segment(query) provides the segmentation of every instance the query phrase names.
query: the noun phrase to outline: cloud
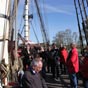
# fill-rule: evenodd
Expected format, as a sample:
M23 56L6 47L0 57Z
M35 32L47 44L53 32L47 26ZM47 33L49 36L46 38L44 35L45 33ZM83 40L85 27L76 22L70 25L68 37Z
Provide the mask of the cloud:
M44 8L46 9L48 13L60 13L68 15L73 15L72 8L74 7L68 6L64 6L56 7L49 5L43 4L45 5L41 4L42 8ZM45 7L43 7L43 6L44 6ZM69 10L69 8L70 8L70 9Z

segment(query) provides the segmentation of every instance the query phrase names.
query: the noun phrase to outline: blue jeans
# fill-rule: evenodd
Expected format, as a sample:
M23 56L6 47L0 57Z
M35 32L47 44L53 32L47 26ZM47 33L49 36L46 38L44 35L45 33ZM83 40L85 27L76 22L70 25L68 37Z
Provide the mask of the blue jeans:
M83 79L84 88L88 88L88 79Z
M71 73L73 74L69 74L70 80L71 88L77 88L78 84L78 80L76 74L77 73Z

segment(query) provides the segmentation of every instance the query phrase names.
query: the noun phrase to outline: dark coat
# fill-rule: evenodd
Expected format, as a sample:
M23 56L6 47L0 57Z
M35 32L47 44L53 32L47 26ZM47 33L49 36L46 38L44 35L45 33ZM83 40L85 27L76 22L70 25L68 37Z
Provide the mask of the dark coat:
M33 73L33 71L29 70L30 71L25 71L24 76L23 74L22 82L23 88L47 88L47 87L44 80L41 76L40 73Z
M82 62L82 64L80 64L80 71L83 77L84 78L88 80L88 57L85 57Z

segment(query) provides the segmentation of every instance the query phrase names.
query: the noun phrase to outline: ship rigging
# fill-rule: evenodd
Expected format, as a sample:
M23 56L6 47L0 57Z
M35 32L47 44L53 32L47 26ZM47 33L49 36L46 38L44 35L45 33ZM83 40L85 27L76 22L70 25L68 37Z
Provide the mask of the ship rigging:
M19 44L18 42L19 40L17 39L22 39L20 40L24 43L30 41L30 34L31 36L30 29L31 31L30 26L31 24L33 29L33 30L36 37L38 44L39 42L39 41L35 31L32 23L29 22L30 18L33 18L33 14L31 15L29 14L30 10L29 7L30 9L30 2L32 1L28 0L24 0L24 4L23 7L24 5L23 10L24 8L22 15L22 20L20 24L18 22L18 10L19 4L21 0L1 0L0 7L1 8L3 9L0 9L0 52L3 52L1 53L0 54L0 64L3 59L5 60L6 68L6 69L5 69L3 68L7 73L7 70L6 70L8 68L12 66L13 67L12 61L13 63L12 59L9 59L11 55L10 55L12 51L11 51L15 45L15 53L16 55L14 63L15 66L19 64L16 63L18 63L17 56L17 49ZM45 29L45 27L42 17L40 13L40 10L38 5L38 1L36 0L34 0L34 1L36 5L37 10L40 21L41 27L41 33L43 34L42 38L43 36L43 42L44 44L49 43L49 39L48 34L46 31L48 29ZM7 76L9 75L5 74L6 76L5 75L4 85L8 85L7 84L9 80ZM24 28L20 29L21 27L18 30L18 23L20 26L22 25L23 27ZM22 24L23 18L24 20L24 24L23 26ZM22 33L23 31L24 33L24 34Z
M2 84L7 85L10 80L8 74L12 69L13 71L13 67L15 67L15 69L18 69L18 63L17 50L20 43L19 41L20 39L23 44L30 41L34 42L30 39L30 35L33 35L29 32L32 30L33 31L38 44L40 44L40 42L38 36L37 30L40 30L34 26L39 25L40 25L40 29L42 37L43 44L47 47L47 43L48 45L50 42L48 30L50 30L45 26L48 24L45 24L45 20L43 19L43 15L40 8L42 8L39 5L39 1L37 0L24 0L24 3L22 3L21 2L23 0L1 0L0 3L0 63L1 65L3 61L4 63L5 64L1 66L4 73L3 76L4 82L0 77ZM81 44L81 48L83 48L85 44L86 45L88 46L88 0L74 0L74 4L76 12L77 19L79 32L80 40ZM38 19L37 20L37 24L33 24L35 23L34 17L35 15L33 12L32 15L30 9L31 3L32 1L33 3L33 9L35 6ZM11 54L14 47L15 53L15 58L14 61L11 57ZM18 14L20 13L21 15L21 23L19 20ZM22 12L17 9L21 7L23 9ZM22 6L20 6L20 2L22 4Z

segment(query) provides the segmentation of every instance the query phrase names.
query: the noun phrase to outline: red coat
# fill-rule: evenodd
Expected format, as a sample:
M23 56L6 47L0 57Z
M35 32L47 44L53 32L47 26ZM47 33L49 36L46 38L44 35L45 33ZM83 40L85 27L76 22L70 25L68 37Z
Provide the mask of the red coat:
M65 64L68 56L68 53L66 49L62 49L61 52L60 62L61 62Z
M79 70L79 65L78 52L76 48L73 48L69 54L68 56L67 63L68 72L71 73L77 73Z
M86 59L85 57L82 64L80 64L80 71L83 77L87 79L88 79L88 56Z

